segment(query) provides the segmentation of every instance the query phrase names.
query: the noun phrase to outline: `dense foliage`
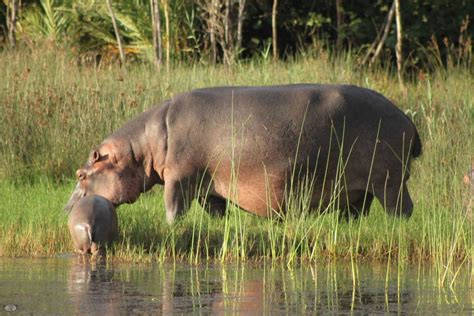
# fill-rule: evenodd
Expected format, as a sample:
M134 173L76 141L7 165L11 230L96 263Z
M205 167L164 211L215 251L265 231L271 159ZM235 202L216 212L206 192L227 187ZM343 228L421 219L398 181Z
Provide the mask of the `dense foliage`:
M327 47L350 50L362 59L370 45L382 31L393 0L352 0L348 1L326 0L303 1L289 0L279 0L278 5L277 25L279 53L281 57L288 57L300 52ZM105 0L31 0L22 2L18 24L18 37L25 43L44 43L67 44L79 57L97 60L118 56L117 43ZM469 0L412 0L401 2L401 12L404 30L404 53L408 58L405 66L419 68L433 63L446 65L471 62L473 25L469 20L469 13L474 12L474 2ZM207 5L212 2L218 5L218 15L225 14L226 4L230 4L229 20L233 26L236 22L239 0L159 0L163 45L169 44L171 59L209 61L210 49ZM128 59L152 59L152 29L150 0L122 0L112 2ZM257 57L269 57L272 33L271 17L273 0L246 0L242 33L242 47L237 53L240 58ZM382 54L384 61L393 60L396 40L396 27L394 19ZM6 44L6 4L13 1L4 0L0 8L0 38ZM223 61L223 46L220 42L217 61ZM165 20L169 16L169 29L166 29Z

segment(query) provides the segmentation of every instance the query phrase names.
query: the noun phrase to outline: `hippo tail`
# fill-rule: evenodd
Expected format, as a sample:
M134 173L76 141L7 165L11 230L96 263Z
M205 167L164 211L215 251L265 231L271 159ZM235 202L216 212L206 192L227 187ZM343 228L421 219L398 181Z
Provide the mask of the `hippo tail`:
M413 140L412 149L412 156L415 158L419 157L421 155L422 151L422 145L418 132L415 127L415 136Z

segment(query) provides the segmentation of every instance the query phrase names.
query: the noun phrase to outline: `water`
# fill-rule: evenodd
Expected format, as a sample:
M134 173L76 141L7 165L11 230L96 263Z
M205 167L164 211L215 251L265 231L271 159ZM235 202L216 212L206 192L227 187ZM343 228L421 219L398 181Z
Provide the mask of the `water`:
M202 314L316 314L428 314L455 314L473 315L474 294L469 268L461 269L452 285L438 286L438 274L432 269L417 267L405 267L402 272L392 268L387 275L387 265L362 264L357 267L358 278L353 282L351 264L310 264L289 269L283 266L264 263L190 266L186 264L97 264L84 263L76 258L67 256L53 259L0 259L0 314L30 313L39 314L79 314L108 315L137 313L144 314L181 314L185 313Z

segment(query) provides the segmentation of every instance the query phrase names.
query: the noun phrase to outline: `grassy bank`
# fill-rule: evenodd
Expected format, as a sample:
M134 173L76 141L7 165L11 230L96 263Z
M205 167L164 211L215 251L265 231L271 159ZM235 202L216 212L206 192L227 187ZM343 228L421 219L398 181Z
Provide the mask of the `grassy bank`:
M472 123L474 118L474 80L471 69L456 68L429 74L420 74L410 83L406 94L401 91L395 76L387 69L363 70L357 68L350 57L331 57L323 53L280 64L271 64L260 61L249 62L230 69L197 65L176 65L169 71L157 72L153 66L144 64L131 65L125 69L105 66L101 68L78 66L66 53L45 51L40 54L24 52L17 53L1 52L0 83L0 256L49 255L72 250L62 207L73 188L73 171L84 162L90 149L123 123L145 109L179 92L194 88L219 85L263 85L304 82L351 83L377 90L394 101L413 118L420 132L424 148L423 156L415 161L409 185L415 204L415 211L410 220L399 220L386 215L378 203L374 205L369 216L356 221L342 222L335 213L320 216L313 214L289 215L281 221L258 218L232 208L224 218L211 217L194 204L191 211L173 226L165 225L161 188L156 188L133 205L124 205L119 208L121 239L115 250L116 257L126 260L163 260L169 257L180 258L195 262L207 258L230 259L278 258L289 263L320 258L366 259L400 261L432 261L441 269L450 269L460 262L473 264L473 216L466 207L467 190L462 183L462 177L470 165L473 153Z

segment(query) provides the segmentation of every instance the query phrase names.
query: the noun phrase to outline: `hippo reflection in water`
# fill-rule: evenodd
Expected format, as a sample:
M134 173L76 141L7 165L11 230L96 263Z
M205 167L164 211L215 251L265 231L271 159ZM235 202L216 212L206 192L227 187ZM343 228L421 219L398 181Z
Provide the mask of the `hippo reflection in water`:
M220 87L195 90L180 94L143 113L116 131L91 152L88 162L77 171L78 183L65 208L70 210L81 197L93 194L104 196L117 206L123 203L133 203L140 195L156 184L163 184L167 220L171 223L177 216L186 212L192 200L197 198L206 210L219 213L225 210L226 199L252 214L263 216L288 209L288 195L306 190L307 208L324 210L333 206L355 216L367 213L375 196L389 213L409 217L414 207L406 185L410 173L410 161L421 154L421 143L416 128L409 118L385 97L371 90L349 85L298 84L294 85L259 87Z
M96 195L89 195L80 199L74 206L69 215L68 224L69 229L76 251L81 254L104 255L105 251L104 246L110 246L113 241L118 238L118 221L116 212L112 203L103 197Z

